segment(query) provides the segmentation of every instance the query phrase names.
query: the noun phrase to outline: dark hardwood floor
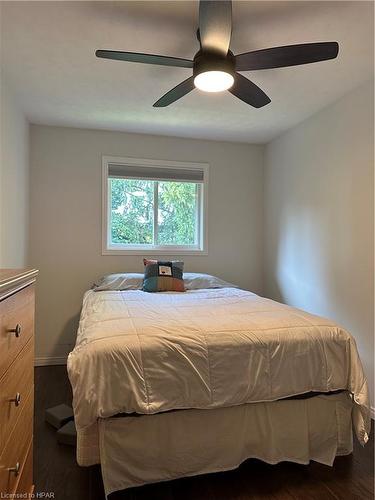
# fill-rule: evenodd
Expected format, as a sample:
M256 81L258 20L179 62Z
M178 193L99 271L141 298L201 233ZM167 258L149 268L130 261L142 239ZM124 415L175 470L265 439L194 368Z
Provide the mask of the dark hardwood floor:
M136 488L112 495L110 500L248 500L252 499L287 500L345 500L358 499L365 500L374 498L374 440L372 432L371 440L364 449L356 441L353 455L336 459L333 468L316 463L305 466L289 463L284 463L272 466L256 460L248 460L234 471L205 475ZM75 448L57 444L55 430L44 421L44 412L46 408L65 402L71 404L71 392L65 366L35 368L36 397L35 402L35 427L34 470L35 492L54 493L55 500L103 500L104 496L99 467L82 468L77 465L75 459Z

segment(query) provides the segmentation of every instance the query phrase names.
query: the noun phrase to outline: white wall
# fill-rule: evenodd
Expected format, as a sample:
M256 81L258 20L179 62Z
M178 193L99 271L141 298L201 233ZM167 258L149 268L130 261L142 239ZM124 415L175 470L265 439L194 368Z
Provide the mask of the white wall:
M27 263L28 228L29 190L29 128L28 123L23 113L18 107L17 103L3 75L1 75L0 110L1 117L0 126L0 267L4 268L19 267L25 267Z
M337 321L351 332L356 340L373 395L374 351L374 291L373 287L374 269L374 177L373 82L369 82L344 97L270 143L266 148L265 161L265 291L270 297Z
M186 271L209 272L259 293L263 291L262 253L263 249L263 147L241 144L183 139L79 129L39 126L32 125L31 130L31 192L30 215L31 219L30 264L41 270L38 281L36 357L64 357L74 343L83 292L101 275L112 272L143 271L142 256L101 256L101 155L108 155L188 161L208 162L210 167L208 221L208 256L183 256Z

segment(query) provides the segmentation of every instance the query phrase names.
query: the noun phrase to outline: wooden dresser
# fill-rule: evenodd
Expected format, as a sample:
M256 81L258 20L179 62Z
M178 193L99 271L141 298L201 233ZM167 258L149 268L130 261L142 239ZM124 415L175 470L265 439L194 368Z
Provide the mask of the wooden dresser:
M0 498L9 498L24 498L33 491L33 463L32 458L34 379L34 307L35 303L34 286L37 274L37 270L9 269L0 269L0 276Z

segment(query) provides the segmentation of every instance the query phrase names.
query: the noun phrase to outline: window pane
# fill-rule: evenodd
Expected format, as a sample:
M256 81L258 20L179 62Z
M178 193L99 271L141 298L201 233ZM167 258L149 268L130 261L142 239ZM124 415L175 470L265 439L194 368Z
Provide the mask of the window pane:
M111 243L118 244L153 244L153 219L154 205L153 201L154 189L154 182L145 180L121 179L110 179L111 209Z
M158 182L158 245L192 245L197 244L197 189L197 184L193 183L179 182Z

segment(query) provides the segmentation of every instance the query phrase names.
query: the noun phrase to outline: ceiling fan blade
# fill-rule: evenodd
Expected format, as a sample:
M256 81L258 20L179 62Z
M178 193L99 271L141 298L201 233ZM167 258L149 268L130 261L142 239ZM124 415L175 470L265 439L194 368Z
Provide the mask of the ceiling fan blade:
M161 97L158 101L153 104L153 107L165 107L171 104L182 97L187 94L194 89L194 77L192 76L179 84L171 90Z
M199 6L199 34L202 51L211 51L219 53L226 57L229 48L232 30L232 2L224 0L201 0Z
M240 74L237 73L235 76L235 80L233 86L228 89L232 94L246 103L256 108L260 108L266 105L271 102L271 99L255 84Z
M339 46L337 42L320 42L318 43L312 43L284 46L254 51L237 55L235 58L237 71L242 71L268 69L292 66L317 62L336 58L338 54Z
M100 58L133 62L160 65L178 67L189 68L193 68L193 61L191 60L166 56L150 54L139 53L118 51L106 50L97 50L95 53L96 56Z

